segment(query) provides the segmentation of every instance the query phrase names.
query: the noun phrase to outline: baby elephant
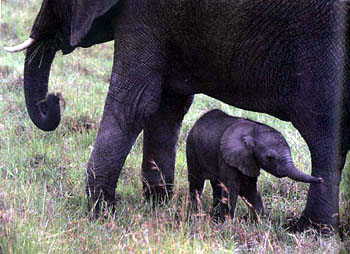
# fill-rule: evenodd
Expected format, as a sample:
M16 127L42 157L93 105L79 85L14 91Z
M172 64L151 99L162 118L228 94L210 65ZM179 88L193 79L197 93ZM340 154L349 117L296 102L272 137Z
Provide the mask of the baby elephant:
M192 204L196 207L197 201L201 194L204 186L205 179L209 179L211 183L213 191L214 211L215 215L222 218L229 213L233 218L238 194L251 204L249 211L254 218L256 218L255 213L263 213L263 204L261 196L257 188L257 178L260 173L260 167L275 176L280 178L285 176L297 181L311 183L322 183L323 179L304 174L295 167L292 160L289 146L283 136L276 130L266 125L249 120L230 116L219 110L212 110L203 115L195 124L188 135L186 151L188 167L188 174Z

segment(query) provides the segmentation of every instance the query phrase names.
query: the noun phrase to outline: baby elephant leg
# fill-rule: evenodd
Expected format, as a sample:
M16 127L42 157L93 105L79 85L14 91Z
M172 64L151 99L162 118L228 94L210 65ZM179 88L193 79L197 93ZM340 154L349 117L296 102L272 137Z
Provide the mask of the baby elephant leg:
M225 219L225 215L229 214L229 209L227 197L228 197L227 193L223 195L223 193L222 184L216 179L214 180L210 180L213 191L213 215L215 219L223 221ZM223 197L224 195L224 199L223 201Z
M198 210L198 204L200 201L200 197L202 193L204 186L205 179L202 177L202 173L204 170L202 169L200 161L198 159L194 149L194 146L191 139L188 139L187 142L186 152L188 171L189 190L190 200L190 205L193 210L196 211Z
M240 184L237 170L233 170L225 165L220 166L220 178L217 182L213 181L212 184L213 188L214 202L218 202L216 200L220 199L219 203L214 212L214 215L216 212L218 219L224 219L225 215L229 214L233 219L235 214L236 203L240 188ZM220 191L221 193L220 198L219 195Z
M240 195L247 205L248 205L250 214L253 219L256 220L258 215L263 215L264 211L263 202L260 193L257 188L257 177L250 177L242 175L241 178L241 182Z
M190 204L193 211L198 211L198 206L200 202L200 197L202 193L204 187L204 183L205 181L202 177L189 174L189 184L190 200Z
M213 192L213 208L216 209L221 203L222 194L222 190L220 186L220 182L216 179L214 180L210 180Z

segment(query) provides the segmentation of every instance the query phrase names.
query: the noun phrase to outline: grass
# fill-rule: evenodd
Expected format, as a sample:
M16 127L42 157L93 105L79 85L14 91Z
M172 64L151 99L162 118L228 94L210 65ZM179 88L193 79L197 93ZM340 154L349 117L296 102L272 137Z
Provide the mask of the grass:
M246 117L268 124L281 131L290 144L296 166L310 173L310 156L305 142L291 125L264 114L259 114L237 109L202 95L197 96L190 112L186 115L179 139L178 148L174 197L168 204L154 209L144 199L141 193L140 169L142 153L142 136L140 136L127 159L117 187L118 203L116 214L104 220L91 221L86 217L85 178L85 167L92 148L103 109L112 64L113 44L109 43L86 49L80 49L69 55L56 57L52 70L49 90L62 92L67 104L61 125L56 131L48 133L38 130L30 121L25 108L23 94L23 69L24 53L10 54L0 50L0 253L233 253L346 253L350 248L350 218L349 211L350 189L350 171L348 163L344 171L341 189L341 222L342 238L338 235L325 238L316 236L312 230L292 235L282 227L290 220L299 216L305 204L308 185L285 179L277 179L265 173L260 177L259 182L267 214L259 223L252 223L243 219L248 210L242 201L238 202L235 219L216 224L210 218L211 189L208 184L203 195L201 212L190 221L186 215L188 189L184 143L188 131L201 114L212 108L219 108L233 115ZM2 0L1 38L0 47L25 40L40 6L41 0L16 1Z

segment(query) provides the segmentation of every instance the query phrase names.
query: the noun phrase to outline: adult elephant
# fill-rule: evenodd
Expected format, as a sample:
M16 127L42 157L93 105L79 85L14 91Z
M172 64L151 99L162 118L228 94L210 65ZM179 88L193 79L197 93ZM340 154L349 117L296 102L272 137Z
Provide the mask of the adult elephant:
M312 158L312 175L324 178L324 184L311 184L306 205L301 218L302 223L310 222L328 225L337 228L339 219L339 185L347 151L350 145L349 58L348 4L343 0L243 0L239 1L161 0L59 0L44 0L40 11L35 21L29 40L17 47L6 48L11 51L17 51L27 48L24 75L24 84L26 104L31 119L39 128L47 131L54 130L60 122L59 97L52 94L47 96L50 67L56 52L61 49L66 55L78 47L85 47L115 39L114 63L103 115L93 151L88 164L88 176L87 191L91 204L99 204L102 199L113 205L117 181L126 157L139 133L144 129L144 150L142 168L146 195L170 193L174 178L174 168L177 138L183 117L191 105L193 94L202 93L237 107L258 112L264 112L286 121L291 121L307 142Z

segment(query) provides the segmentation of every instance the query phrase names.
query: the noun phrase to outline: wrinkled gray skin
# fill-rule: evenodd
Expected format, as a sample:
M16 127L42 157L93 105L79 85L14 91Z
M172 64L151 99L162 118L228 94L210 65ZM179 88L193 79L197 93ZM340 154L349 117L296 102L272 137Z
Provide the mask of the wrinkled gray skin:
M195 209L196 208L198 200L203 190L205 180L209 179L211 183L213 191L213 206L216 216L222 218L229 213L233 218L238 195L242 196L251 204L250 211L253 218L256 218L256 213L263 214L263 202L257 187L257 181L261 168L277 177L288 177L296 181L311 183L322 183L323 179L307 175L297 169L294 165L292 160L289 146L283 136L276 130L268 126L246 119L229 116L225 113L219 110L212 110L203 115L194 125L187 138L186 149L188 168L189 190L192 203Z
M234 106L252 111L263 112L293 123L308 144L312 159L312 176L324 178L324 184L311 184L305 209L301 218L301 225L311 222L329 225L337 229L339 218L339 185L347 151L350 145L349 54L348 10L346 2L339 0L243 0L239 1L159 0L50 0L44 0L29 37L37 39L37 43L27 50L24 73L24 86L27 109L30 117L39 128L47 131L56 129L60 121L59 98L53 94L47 97L49 73L56 51L61 50L66 55L78 47L86 47L115 39L114 61L109 89L101 122L93 151L88 164L87 191L91 207L103 200L112 205L115 199L115 188L126 157L139 133L144 130L144 148L142 171L146 196L171 194L173 182L177 138L183 117L189 108L194 94L203 93ZM45 42L46 46L34 54L40 42Z

